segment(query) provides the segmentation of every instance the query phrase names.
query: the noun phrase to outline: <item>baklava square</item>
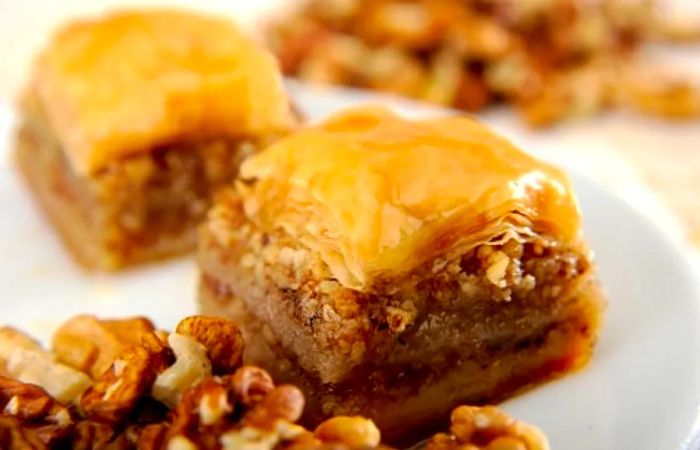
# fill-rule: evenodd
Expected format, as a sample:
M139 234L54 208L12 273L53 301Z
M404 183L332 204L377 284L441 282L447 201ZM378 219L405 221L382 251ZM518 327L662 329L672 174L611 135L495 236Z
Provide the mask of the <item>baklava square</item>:
M74 22L59 31L36 61L20 103L21 121L17 134L17 157L20 168L43 208L76 258L90 268L110 269L192 250L196 244L196 226L205 214L213 193L235 176L242 158L293 128L295 122L275 60L228 21L192 12L169 10L120 11L100 18Z
M407 120L381 108L365 107L341 112L317 126L298 131L245 161L235 186L220 193L202 228L199 253L201 310L235 319L246 337L248 362L262 365L280 378L300 385L307 396L306 420L313 424L333 414L362 414L372 418L390 440L409 440L439 421L455 404L495 402L519 390L578 367L588 360L598 333L604 302L596 279L594 263L582 236L579 208L568 177L558 169L533 158L478 123L460 116L417 121Z

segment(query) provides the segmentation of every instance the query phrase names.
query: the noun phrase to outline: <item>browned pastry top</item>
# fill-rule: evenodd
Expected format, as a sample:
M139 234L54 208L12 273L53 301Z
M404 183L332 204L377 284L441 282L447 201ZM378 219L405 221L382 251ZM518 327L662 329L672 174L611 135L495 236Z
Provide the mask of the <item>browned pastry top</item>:
M406 120L383 108L365 107L339 113L320 125L298 132L247 160L241 168L242 179L237 188L244 201L245 215L266 231L280 227L304 245L318 252L341 284L354 288L366 286L379 274L404 273L437 256L496 240L545 233L567 244L579 245L580 237L580 219L578 206L567 177L563 172L526 154L481 124L461 116L419 121Z
M126 155L149 151L156 146L179 140L186 140L209 136L243 136L282 131L291 126L293 120L277 66L272 56L250 40L230 22L209 16L176 10L123 11L96 19L74 22L59 31L35 63L28 94L38 99L52 128L75 170L81 173L90 173L98 170L110 161Z

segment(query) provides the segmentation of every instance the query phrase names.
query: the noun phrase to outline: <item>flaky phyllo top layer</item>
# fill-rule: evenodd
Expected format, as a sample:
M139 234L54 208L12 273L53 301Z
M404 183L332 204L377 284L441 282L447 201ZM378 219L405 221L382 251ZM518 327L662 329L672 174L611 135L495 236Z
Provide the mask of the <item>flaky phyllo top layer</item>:
M334 276L345 286L362 290L378 278L401 275L432 259L467 250L481 244L510 237L526 240L531 236L546 235L569 245L580 245L580 213L568 178L563 172L526 154L479 123L464 117L450 117L418 121L404 119L383 108L366 107L346 111L331 117L322 124L300 131L247 160L241 170L241 178L236 187L243 200L246 217L265 231L281 228L308 248L318 252Z
M121 11L91 20L73 22L59 31L35 62L25 97L38 104L74 169L81 174L93 173L119 157L148 152L158 146L178 141L214 137L237 137L287 131L293 124L293 117L276 62L270 54L247 37L233 24L225 20L197 13L173 10Z

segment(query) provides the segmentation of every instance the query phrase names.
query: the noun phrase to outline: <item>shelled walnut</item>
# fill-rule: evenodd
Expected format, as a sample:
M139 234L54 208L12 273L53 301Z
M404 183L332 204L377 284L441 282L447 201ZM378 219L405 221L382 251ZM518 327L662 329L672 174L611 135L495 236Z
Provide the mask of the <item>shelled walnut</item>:
M71 430L73 423L68 409L52 398L45 390L38 386L21 382L10 378L0 376L0 422L0 448L27 448L57 445L65 441Z
M158 336L155 328L151 322L144 318L137 318L113 320L100 320L93 316L81 315L73 318L64 323L54 334L52 340L52 351L57 360L76 369L87 373L93 378L98 378L122 355L128 353L134 348L143 348L151 353L159 354L166 351L166 345Z
M91 384L90 378L81 372L65 365L55 361L53 355L45 351L38 343L22 332L9 327L2 327L0 331L0 369L8 376L26 383L30 383L40 386L59 401L65 403L75 402L79 397Z
M497 408L492 406L480 407L462 406L455 409L451 415L450 434L438 433L427 443L426 450L460 450L464 449L477 450L549 450L549 445L546 438L539 429L515 420Z
M241 364L243 352L243 338L239 329L231 322L223 318L217 317L194 316L183 319L177 326L176 334L192 337L206 348L208 356L212 364L215 373L226 373L232 371Z

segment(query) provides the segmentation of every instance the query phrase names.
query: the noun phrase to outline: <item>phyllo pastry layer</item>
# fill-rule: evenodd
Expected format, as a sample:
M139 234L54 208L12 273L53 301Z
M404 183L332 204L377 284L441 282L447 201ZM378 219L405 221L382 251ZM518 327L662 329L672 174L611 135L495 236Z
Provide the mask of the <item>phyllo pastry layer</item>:
M202 217L212 192L235 175L242 156L292 128L295 121L274 59L229 22L204 15L174 10L125 11L91 20L73 22L59 31L36 60L21 102L23 117L18 136L18 150L21 167L48 213L78 258L89 266L112 268L187 250L194 245L194 224Z
M583 364L588 359L599 328L602 300L595 278L593 263L581 235L579 209L568 178L561 171L529 156L476 122L459 116L411 122L383 109L365 107L339 113L318 126L299 131L244 162L237 186L221 193L202 229L200 300L204 311L236 317L249 337L248 358L305 387L310 402L307 419L315 422L332 413L366 414L374 419L389 437L400 438L415 433L457 403L495 401L519 389Z

